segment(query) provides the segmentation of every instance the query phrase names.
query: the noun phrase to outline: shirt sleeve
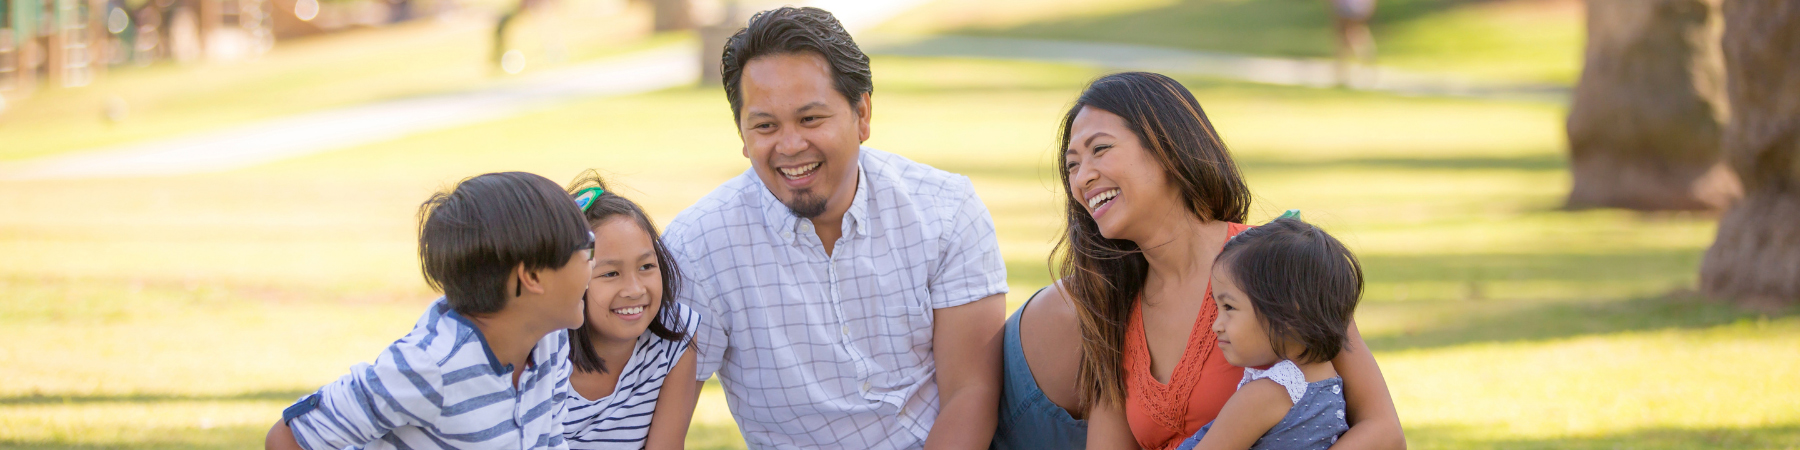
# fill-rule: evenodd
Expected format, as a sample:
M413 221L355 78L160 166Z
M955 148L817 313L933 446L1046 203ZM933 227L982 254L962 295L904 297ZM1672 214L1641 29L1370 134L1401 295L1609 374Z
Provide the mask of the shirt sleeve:
M724 324L720 300L709 284L700 280L711 278L706 274L700 272L701 264L682 246L686 243L685 228L673 223L664 237L665 244L670 246L671 255L681 267L683 275L677 302L687 306L700 318L692 322L692 326L685 331L693 342L696 353L696 380L703 381L709 379L721 367L724 354L729 344L729 333Z
M429 403L435 391L419 389L408 377L424 380L437 373L422 374L408 370L411 365L397 342L382 353L374 364L361 363L352 367L350 373L327 385L283 411L283 420L289 425L298 444L308 450L340 449L353 446L362 447L379 439L397 427L427 423L426 413L435 416L437 410L421 407Z
M943 309L962 305L994 295L1008 293L1004 260L999 250L994 224L986 207L975 194L972 185L967 179L963 179L959 205L952 213L943 234L942 259L929 281L931 308Z

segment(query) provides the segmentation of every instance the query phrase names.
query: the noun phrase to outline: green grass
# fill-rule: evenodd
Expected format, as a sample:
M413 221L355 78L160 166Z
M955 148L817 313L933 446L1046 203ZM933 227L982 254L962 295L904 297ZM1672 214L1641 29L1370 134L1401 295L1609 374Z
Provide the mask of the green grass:
M1110 42L1290 57L1331 58L1336 54L1332 20L1326 0L1118 0L1098 3L1076 0L991 0L979 2L939 0L882 27L882 31L903 35L942 34ZM1572 84L1579 70L1583 28L1580 2L1569 0L1381 0L1371 27L1377 43L1379 63L1413 70L1446 72L1478 80Z
M1693 296L1699 258L1714 233L1714 217L1558 210L1570 182L1561 144L1561 107L1538 103L1413 98L1185 79L1236 155L1255 194L1252 223L1294 207L1350 244L1367 265L1369 289L1358 319L1388 378L1413 448L1800 448L1800 317L1792 310L1760 314ZM286 403L341 374L401 335L434 296L419 280L413 246L414 209L430 192L482 171L528 170L562 181L589 167L607 172L622 194L641 201L660 223L746 167L722 97L713 89L679 89L643 95L582 101L522 116L218 174L120 180L0 182L0 311L0 448L253 448ZM1051 158L1058 118L1093 71L1065 66L915 58L878 58L872 145L970 176L994 216L1016 303L1050 279L1044 262L1061 218ZM720 389L706 390L689 438L693 448L742 448Z

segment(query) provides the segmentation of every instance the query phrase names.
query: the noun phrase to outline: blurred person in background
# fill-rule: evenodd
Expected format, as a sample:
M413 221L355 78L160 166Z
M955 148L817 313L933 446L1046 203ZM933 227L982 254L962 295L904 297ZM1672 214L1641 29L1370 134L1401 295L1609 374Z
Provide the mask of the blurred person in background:
M1369 80L1359 76L1356 69L1357 64L1373 66L1376 55L1376 49L1373 37L1368 25L1375 11L1376 0L1328 0L1334 19L1337 50L1336 55L1336 82L1341 88L1368 84ZM1363 70L1373 69L1367 67Z

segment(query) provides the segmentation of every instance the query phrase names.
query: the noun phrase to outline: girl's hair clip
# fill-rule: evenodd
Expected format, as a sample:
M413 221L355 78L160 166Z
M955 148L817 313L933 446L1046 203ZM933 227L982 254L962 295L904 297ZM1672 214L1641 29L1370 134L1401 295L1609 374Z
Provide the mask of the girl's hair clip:
M1298 209L1289 209L1281 215L1273 220L1287 219L1289 218L1297 220L1301 220L1301 211Z
M598 187L589 187L576 192L574 199L575 202L582 212L586 212L600 195L604 195L605 189Z

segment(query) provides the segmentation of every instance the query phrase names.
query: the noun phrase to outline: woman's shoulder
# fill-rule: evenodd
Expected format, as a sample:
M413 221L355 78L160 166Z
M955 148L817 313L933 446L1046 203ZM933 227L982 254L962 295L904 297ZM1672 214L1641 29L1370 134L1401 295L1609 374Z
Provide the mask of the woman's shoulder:
M1020 322L1022 330L1026 328L1052 330L1056 332L1066 332L1079 325L1079 318L1071 297L1067 295L1063 289L1061 281L1052 283L1034 294L1022 308L1022 318L1029 318Z

